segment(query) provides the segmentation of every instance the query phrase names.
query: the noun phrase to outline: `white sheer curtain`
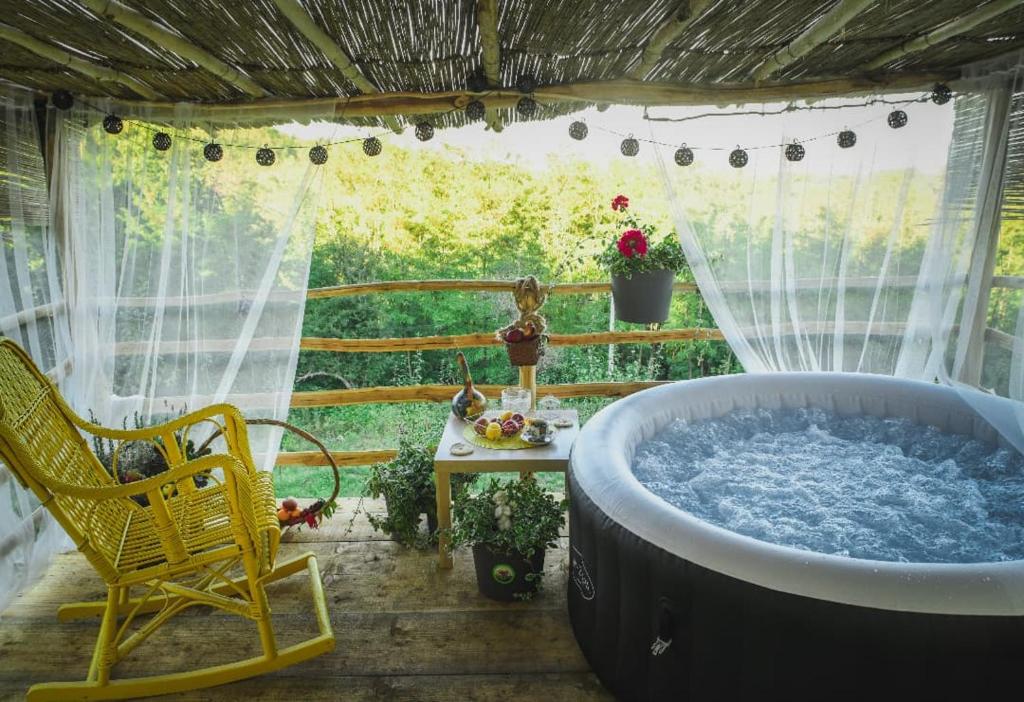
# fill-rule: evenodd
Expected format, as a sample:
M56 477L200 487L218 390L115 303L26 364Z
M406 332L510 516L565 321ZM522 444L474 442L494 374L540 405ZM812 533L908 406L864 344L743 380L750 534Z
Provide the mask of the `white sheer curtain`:
M1019 227L1024 177L1024 51L965 68L960 89L989 97L987 115L991 136L984 155L986 177L979 185L976 225L978 231L960 323L963 332L940 370L941 379L957 388L963 398L998 430L1003 439L1024 453L1024 307L1020 293L1012 290L990 290L987 279L1001 248L1014 259L1013 240L1000 245L1000 237ZM992 318L991 311L1004 307L1015 323L1002 324ZM993 332L1001 344L989 342L989 332ZM1004 272L1021 275L1024 271L1013 270Z
M67 253L67 288L77 367L88 370L70 377L67 394L77 411L94 414L103 423L145 421L216 402L230 401L248 416L287 418L299 346L321 170L310 163L305 148L278 149L274 166L257 165L252 147L288 138L266 129L222 128L214 133L224 152L223 161L208 162L202 148L210 136L185 104L157 123L126 115L124 132L110 136L102 127L104 111L87 104L63 114L58 126L60 175L55 181L63 203L62 216ZM264 470L274 466L281 430L261 429L249 432L253 450ZM172 147L163 153L151 144L157 130L172 134Z
M931 380L938 374L955 321L974 242L974 205L987 135L983 92L957 97L955 105L912 102L920 94L891 98L905 102L758 117L755 126L741 133L750 148L820 135L820 139L803 142L808 155L800 162L789 162L779 147L749 149L750 163L742 170L678 168L659 153L662 175L677 233L711 312L747 372L788 370L872 372ZM679 140L677 125L657 123L652 136L661 142ZM896 106L908 113L909 123L899 130L888 127L885 116ZM835 134L848 127L858 134L854 148L839 149ZM697 159L725 161L724 152L697 151ZM774 106L746 106L770 111Z
M28 351L37 364L62 385L69 366L70 353L60 276L59 259L49 220L48 192L36 114L31 93L0 87L0 262L0 335L13 339ZM7 468L0 464L0 612L15 595L43 572L52 554L71 543L30 491L23 489Z

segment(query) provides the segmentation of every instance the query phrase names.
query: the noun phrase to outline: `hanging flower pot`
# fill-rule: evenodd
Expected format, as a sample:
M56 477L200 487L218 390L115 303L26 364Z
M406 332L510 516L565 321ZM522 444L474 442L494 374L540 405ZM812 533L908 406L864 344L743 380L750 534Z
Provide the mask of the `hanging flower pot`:
M688 266L679 243L673 233L656 240L654 227L641 224L629 210L629 198L619 194L612 202L612 210L619 213L620 234L597 257L597 262L610 273L615 316L620 321L643 324L662 323L668 319L673 283L677 274L688 271Z
M529 322L522 324L518 322L497 331L497 337L504 342L511 366L533 366L538 364L540 358L544 353L545 335L538 333L535 327Z
M630 276L612 275L611 285L616 320L644 324L661 323L667 320L670 307L675 271L663 269L634 273Z

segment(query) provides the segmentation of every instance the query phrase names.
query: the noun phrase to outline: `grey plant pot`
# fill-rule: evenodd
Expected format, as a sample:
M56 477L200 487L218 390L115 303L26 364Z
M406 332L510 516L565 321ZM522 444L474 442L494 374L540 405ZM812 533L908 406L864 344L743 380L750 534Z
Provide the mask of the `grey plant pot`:
M615 307L615 318L621 321L647 324L667 321L672 293L672 287L675 276L674 270L656 270L642 273L636 273L628 278L616 275L612 275L612 291Z

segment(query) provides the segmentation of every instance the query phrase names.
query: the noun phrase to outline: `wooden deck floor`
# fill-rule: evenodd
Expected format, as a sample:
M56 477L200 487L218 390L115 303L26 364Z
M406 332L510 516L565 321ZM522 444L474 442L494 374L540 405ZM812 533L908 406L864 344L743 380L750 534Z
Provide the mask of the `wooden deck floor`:
M324 529L287 534L279 556L281 560L309 549L317 553L337 642L336 651L288 669L239 683L158 699L195 700L372 700L417 701L566 700L586 702L612 699L589 670L572 636L565 605L567 563L566 538L560 549L548 553L545 589L530 603L500 604L477 594L471 553L459 552L452 572L436 570L436 553L407 550L373 532L362 515L352 520L356 500L348 500ZM63 602L104 598L104 585L78 553L58 556L43 580L0 615L0 699L20 699L33 682L81 679L86 675L99 620L84 620L63 624L56 621L56 607ZM254 626L236 617L197 607L180 615L114 670L122 676L169 672L230 661L257 654L259 645ZM316 632L306 575L300 574L268 587L282 645L298 642ZM376 503L366 502L364 508L381 509Z

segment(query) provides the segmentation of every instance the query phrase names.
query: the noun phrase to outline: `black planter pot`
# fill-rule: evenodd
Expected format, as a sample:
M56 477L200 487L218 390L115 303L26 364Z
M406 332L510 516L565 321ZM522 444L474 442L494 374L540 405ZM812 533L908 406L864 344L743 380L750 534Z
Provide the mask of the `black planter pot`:
M528 559L517 553L504 553L492 551L490 547L484 544L474 544L473 553L479 591L486 597L500 601L514 601L517 595L535 594L538 588L546 552L543 548L536 551Z
M635 274L628 278L616 275L612 275L612 293L614 301L616 319L627 322L648 324L665 322L668 316L675 273L670 270L657 270Z

